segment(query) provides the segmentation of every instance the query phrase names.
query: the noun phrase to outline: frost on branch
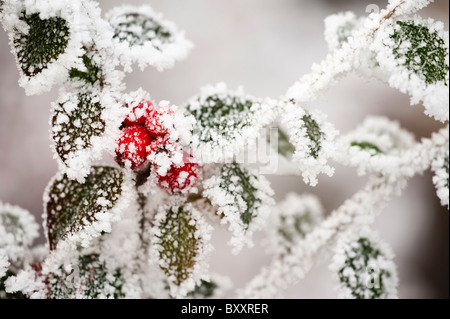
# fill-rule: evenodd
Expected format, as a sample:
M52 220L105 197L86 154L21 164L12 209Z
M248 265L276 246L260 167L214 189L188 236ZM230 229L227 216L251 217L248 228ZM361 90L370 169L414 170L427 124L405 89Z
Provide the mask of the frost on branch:
M400 163L402 163L405 152L415 145L415 139L413 135L400 127L399 123L383 117L370 116L363 121L355 130L341 137L338 142L339 146L339 151L335 158L342 164L356 167L361 175L369 173L381 173L387 175L397 175Z
M160 71L173 67L174 63L185 58L192 47L192 43L185 38L184 32L180 31L173 23L164 19L161 14L155 13L151 7L147 5L138 6L122 5L124 6L114 8L105 15L114 30L113 40L115 44L116 55L127 70L131 70L131 65L136 62L142 70L148 65L154 66Z
M277 205L273 211L269 220L270 228L270 236L267 241L269 252L277 254L289 254L292 248L319 224L323 219L323 208L317 197L311 194L305 194L299 195L295 193L289 193L283 201Z
M342 234L335 248L335 254L329 268L334 274L338 283L337 290L339 298L354 299L388 299L397 298L397 289L398 281L396 267L392 260L394 256L389 246L378 238L377 234L366 227L361 230L356 232L350 230L346 233Z
M286 126L290 141L295 148L295 152L293 156L293 160L301 170L304 182L315 186L317 183L317 174L324 173L329 176L333 175L334 169L328 165L328 159L334 156L334 146L335 138L338 134L338 132L331 123L326 121L326 115L318 110L306 110L296 105L294 106L290 105L285 113L282 120Z
M54 84L62 83L68 76L68 71L81 63L79 58L82 54L82 41L90 37L86 29L80 29L76 23L82 23L82 20L87 19L85 12L78 1L52 1L46 0L32 1L4 0L3 9L1 19L5 30L9 35L11 47L16 59L21 76L19 83L29 95L38 94L49 91Z
M171 295L174 297L184 297L188 292L193 291L201 279L208 281L208 268L207 259L213 247L209 243L211 237L212 227L206 223L203 216L195 209L190 204L182 206L161 206L155 218L155 223L152 229L152 233L150 253L150 261L159 265L162 271L164 272L169 285Z
M0 262L1 264L2 254L14 263L20 263L26 256L27 250L38 236L38 231L39 227L34 217L27 211L19 207L0 202Z
M65 266L61 266L57 271L50 274L46 279L50 298L61 299L72 299L74 298L81 299L113 298L115 299L127 297L124 287L126 284L124 276L121 269L109 264L97 254L82 255L75 259L75 262Z
M56 249L59 242L65 240L72 244L80 244L86 248L93 237L99 237L102 233L111 231L111 223L119 219L122 210L128 207L133 196L125 176L117 169L109 167L92 167L91 172L86 178L85 182L81 183L69 179L66 174L58 173L52 180L48 186L44 198L44 206L45 210L44 219L50 250Z
M435 186L437 191L437 195L441 202L442 206L447 206L447 210L449 206L449 156L448 133L447 129L447 143L442 145L442 146L438 152L436 159L432 163L431 167L434 173L433 182Z
M201 89L200 95L194 97L188 102L187 109L197 120L193 130L194 138L193 145L194 151L199 153L201 159L205 162L224 162L231 159L241 151L249 143L257 138L260 131L263 127L273 122L276 116L276 106L275 101L266 99L257 99L245 94L241 87L236 91L230 91L224 83L220 83L215 86L206 86Z
M425 113L443 122L448 121L449 117L449 39L448 32L444 31L444 26L442 22L436 22L431 19L426 20L419 17L415 17L384 24L377 32L371 49L377 53L377 60L381 68L390 73L389 84L402 92L410 95L412 104L416 104L422 101L425 107Z
M203 184L204 189L203 194L217 209L216 213L221 220L221 224L228 224L228 227L232 234L229 244L234 246L233 251L236 254L246 245L251 247L253 245L252 238L254 231L259 229L265 221L271 207L274 203L272 198L273 192L268 181L262 176L254 172L247 169L236 163L232 163L212 168Z

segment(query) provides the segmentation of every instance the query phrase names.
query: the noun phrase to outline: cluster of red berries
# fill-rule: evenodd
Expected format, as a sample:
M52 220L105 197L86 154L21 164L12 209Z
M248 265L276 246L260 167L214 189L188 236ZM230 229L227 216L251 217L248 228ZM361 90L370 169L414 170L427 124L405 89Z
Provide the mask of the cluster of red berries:
M116 144L116 161L122 166L127 166L134 170L140 170L147 164L150 158L154 158L159 154L164 153L168 153L179 148L170 141L168 135L168 129L162 119L163 116L174 115L171 110L157 110L150 101L147 102L141 103L132 109L123 122L121 135ZM172 165L164 174L158 175L158 182L159 186L174 193L181 192L186 189L195 185L198 178L199 168L197 164L191 163L187 160L180 166ZM153 166L158 173L158 164L154 162Z

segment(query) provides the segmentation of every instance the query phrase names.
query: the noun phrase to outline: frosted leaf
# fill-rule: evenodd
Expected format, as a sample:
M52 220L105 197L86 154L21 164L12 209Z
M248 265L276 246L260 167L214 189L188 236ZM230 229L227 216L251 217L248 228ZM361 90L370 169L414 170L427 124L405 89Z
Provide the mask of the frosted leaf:
M337 282L336 288L339 298L354 299L388 299L397 298L397 289L398 281L396 267L392 260L394 256L389 246L380 240L378 235L367 228L356 232L352 231L342 234L335 248L333 258L329 268L333 273Z
M402 161L404 152L411 148L415 145L415 139L413 135L407 131L401 128L398 122L389 120L388 118L383 117L369 116L355 130L341 137L338 142L340 150L336 156L336 160L342 164L357 167L360 175L371 173L381 173L387 175L396 175L399 166Z
M27 94L32 95L49 91L53 85L61 83L67 79L71 68L79 66L82 62L80 58L82 54L83 41L88 41L90 37L89 30L89 17L84 7L85 3L65 0L57 1L44 0L28 1L4 0L2 19L3 27L8 32L12 51L15 56L21 77L19 81L20 86L24 87ZM82 23L87 26L80 29L77 23Z
M66 267L62 266L55 272L48 275L46 279L48 283L49 297L53 299L83 299L112 298L117 299L126 297L123 287L126 283L122 270L109 264L98 254L90 254L80 256L75 264L66 265Z
M164 19L162 15L157 13L148 5L136 6L124 5L113 9L105 15L114 30L113 40L115 44L115 49L120 60L126 69L131 70L131 65L136 62L142 70L148 65L154 66L160 71L173 67L174 63L185 58L192 47L192 43L186 39L183 32L178 30L177 26L171 22Z
M277 146L276 150L278 154L284 157L289 160L293 158L292 157L295 151L295 147L290 143L288 134L281 124L277 123L276 126L271 127L271 129L276 129L277 135ZM267 134L266 137L268 143L269 143L274 149L273 144L270 144L272 136L269 134Z
M340 13L331 15L325 18L324 22L325 26L325 30L324 34L330 51L333 51L341 48L343 44L347 42L350 37L355 33L353 32L363 26L364 18L359 18L352 12L348 11Z
M99 82L102 76L100 67L96 63L93 58L93 52L91 52L86 48L84 48L85 52L81 58L83 63L83 67L78 68L74 67L69 71L69 78L72 80L76 80L80 81L85 84L93 85Z
M425 113L443 122L448 121L449 117L449 39L448 32L444 31L444 26L442 22L436 22L431 19L426 20L418 17L407 19L384 24L377 33L371 49L377 53L377 59L382 69L390 73L389 84L402 92L410 95L412 104L416 104L422 101L425 107Z
M334 169L328 165L328 159L334 156L335 148L334 143L338 132L331 123L326 121L326 115L318 110L306 110L296 105L288 109L282 117L282 121L286 126L290 142L295 146L295 152L293 156L293 160L301 171L304 182L314 186L317 184L317 174L324 173L329 176L333 175Z
M26 254L27 250L38 236L39 227L33 215L31 215L28 211L16 206L15 206L0 202L0 250L3 250L8 258L15 263L22 261Z
M8 260L8 257L5 249L1 248L0 249L0 278L4 277L6 275L8 268L10 264ZM1 295L0 297L1 299Z
M212 169L208 174L207 179L203 181L203 185L204 189L203 194L217 209L216 213L221 219L221 224L227 224L229 231L233 234L229 244L233 246L233 253L236 254L245 246L253 246L252 237L253 233L260 228L265 221L270 209L274 202L272 198L273 192L268 181L263 176L245 168L236 163L222 165Z
M246 145L251 143L257 138L259 133L262 128L274 121L277 114L276 105L275 101L267 99L257 99L245 94L241 87L236 91L230 91L224 83L220 83L215 86L206 86L201 89L200 95L194 97L189 100L186 108L193 115L197 121L194 126L193 136L193 146L194 152L199 154L198 156L204 163L219 162L225 162L230 160L241 151Z
M447 206L447 210L449 207L449 150L448 139L447 143L443 145L432 164L432 171L434 172L433 181L437 191L437 196L439 197L442 206Z
M92 167L91 171L83 184L69 179L66 174L59 173L52 179L47 188L44 198L44 223L46 227L47 237L51 251L56 249L59 242L66 240L71 243L87 246L92 238L99 237L102 232L111 232L111 223L119 218L121 210L129 205L132 191L123 173L113 167Z
M212 274L210 280L200 280L200 283L196 285L195 289L187 294L187 298L200 299L200 298L205 299L214 299L223 298L225 292L230 289L232 285L230 279L227 277L221 276L216 274Z
M311 194L304 194L300 195L295 193L289 193L284 200L277 205L273 211L269 220L270 228L270 235L267 243L270 252L280 254L286 254L290 253L291 249L320 223L323 219L323 208L318 198Z
M13 292L15 293L7 292L6 289L6 282L7 282L9 278L13 277L15 275L13 271L9 270L6 270L6 273L2 276L0 272L0 300L5 299L25 299L26 297L23 293L19 292ZM1 253L0 251L0 255L1 257Z
M161 206L155 218L154 226L151 231L152 235L150 253L150 261L157 264L165 274L168 282L171 295L176 298L186 296L188 292L194 290L196 285L201 279L208 280L208 265L206 259L210 254L212 247L209 242L211 237L212 227L205 221L203 216L189 204L184 206Z

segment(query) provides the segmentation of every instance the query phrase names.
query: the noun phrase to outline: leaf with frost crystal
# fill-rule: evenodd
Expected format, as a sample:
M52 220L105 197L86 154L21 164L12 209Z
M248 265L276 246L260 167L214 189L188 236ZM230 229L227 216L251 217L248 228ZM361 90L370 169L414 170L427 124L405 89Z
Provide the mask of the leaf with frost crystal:
M449 37L448 32L444 31L444 23L436 22L431 19L424 19L417 17L387 23L378 30L372 48L377 54L377 59L381 67L390 74L389 84L402 92L410 95L412 104L416 104L422 101L425 107L425 113L443 122L448 121L449 117Z
M67 80L70 69L81 64L82 41L90 41L89 26L90 19L83 5L78 1L63 0L57 1L44 0L40 1L29 1L3 0L2 22L4 29L8 32L12 51L15 56L19 71L21 76L19 82L20 86L24 87L28 95L40 94L49 91L54 84L58 84ZM83 23L85 27L80 29L78 23Z
M449 155L448 134L447 136L447 142L438 153L436 158L433 162L431 167L434 174L433 178L433 182L436 188L437 196L439 197L442 206L447 206L447 210L449 207Z
M369 228L365 228L357 233L353 232L344 233L339 239L335 249L330 269L333 273L338 283L336 288L339 298L354 299L388 299L397 298L397 287L398 281L396 267L392 260L394 256L389 246L378 238L378 234L373 233Z
M294 245L305 237L317 225L323 220L323 208L317 197L311 194L301 194L289 193L284 200L275 207L269 221L271 234L267 243L270 252L281 254L289 253Z
M324 173L329 176L333 175L334 169L328 165L328 159L334 156L335 150L335 138L339 134L332 124L326 121L326 115L318 110L306 110L297 105L290 105L283 116L282 121L286 128L289 136L289 140L295 148L295 152L293 156L293 161L301 170L304 182L315 186L317 183L317 174Z
M46 280L48 283L49 297L53 299L68 299L81 298L86 299L109 298L117 299L126 297L123 287L125 284L125 279L120 268L112 268L97 254L80 255L75 263L68 265L68 267L61 266L56 272L49 274Z
M39 227L33 215L31 215L27 210L0 201L0 250L3 249L7 257L13 262L20 262L25 256L27 250L38 236L38 231Z
M401 162L403 153L413 147L415 143L415 139L413 135L400 127L399 123L384 117L370 116L365 119L355 130L341 137L338 141L340 151L336 155L335 159L342 164L348 166L357 167L360 175L371 173L394 174L398 172L398 166Z
M208 266L206 259L212 248L209 243L212 229L205 221L203 216L189 204L184 206L161 207L158 212L155 218L155 222L152 232L150 255L151 260L159 265L166 276L169 286L171 295L175 297L180 297L185 296L190 291L194 290L196 284L199 280L207 278L208 272Z
M203 162L207 163L216 162L225 162L231 159L241 151L247 144L256 139L261 129L272 122L276 116L276 103L272 100L257 99L245 94L241 87L236 91L229 91L224 83L220 83L215 86L206 86L201 89L200 95L194 97L189 100L186 107L190 114L194 116L196 120L194 127L194 144L193 142L194 152L198 153Z
M105 15L114 30L113 40L115 43L117 53L121 62L126 68L130 68L133 63L137 63L142 69L149 65L156 67L160 71L172 67L176 61L184 59L189 52L192 46L191 42L185 39L184 32L177 30L179 29L171 22L163 19L162 15L157 13L148 5L136 6L125 5L114 8Z
M81 183L69 179L66 174L57 174L50 183L47 188L44 200L45 214L45 222L48 240L51 250L56 249L58 243L62 240L69 239L75 243L80 243L85 247L93 237L97 237L103 232L109 232L111 227L111 222L118 217L119 211L125 203L119 203L121 198L127 199L129 190L125 190L126 186L124 175L117 169L110 167L92 167L91 172L86 178L85 182Z
M325 18L324 22L325 26L325 41L326 39L330 52L341 48L344 43L346 43L356 30L358 30L363 24L365 17L358 18L352 11L349 11L331 15Z
M230 241L230 245L234 246L233 253L237 254L245 245L252 247L253 243L251 238L254 231L259 229L268 215L270 207L275 203L272 198L273 192L268 181L261 175L247 169L236 163L231 163L213 168L207 173L208 177L203 183L204 190L203 194L217 209L216 213L221 219L221 223L226 224L233 235Z

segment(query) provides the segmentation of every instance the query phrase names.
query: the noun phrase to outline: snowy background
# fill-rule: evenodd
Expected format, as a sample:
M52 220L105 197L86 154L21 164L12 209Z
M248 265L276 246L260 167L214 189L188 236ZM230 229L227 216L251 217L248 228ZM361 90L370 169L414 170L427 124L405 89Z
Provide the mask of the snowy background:
M160 73L150 68L143 72L137 71L127 76L128 90L134 90L140 87L150 92L155 100L166 99L179 104L198 92L201 85L225 81L232 89L242 84L247 92L257 96L279 97L298 78L309 71L312 63L321 61L328 51L323 36L323 20L327 15L351 9L362 16L368 4L377 3L383 8L387 1L345 0L226 0L191 0L187 1L165 0L127 0L131 4L148 3L186 31L187 37L194 42L195 47L188 59L176 65L174 69ZM57 91L36 97L27 97L17 83L18 74L5 32L0 29L0 200L27 208L41 220L42 208L42 194L49 179L55 174L57 168L49 147L49 104L57 98ZM379 218L375 226L394 250L400 278L399 298L449 298L449 212L439 205L429 173L412 179L404 195L392 202ZM351 76L329 91L325 100L317 104L329 115L329 119L342 133L349 132L368 114L384 115L397 120L418 138L428 136L442 125L423 115L423 106L410 106L407 97L379 82L362 80L355 76ZM316 188L307 187L299 177L269 177L276 192L276 199L282 199L288 191L316 193L320 197L328 213L336 208L364 184L366 178L357 177L354 170L337 166L334 178L321 177ZM260 246L245 250L235 258L226 244L228 238L226 232L217 232L213 239L216 248L212 258L212 271L232 277L236 289L240 287L270 261ZM335 298L327 261L319 264L306 279L287 291L288 298ZM448 0L438 0L420 15L444 21L448 31ZM123 2L116 0L99 0L104 12ZM264 237L258 234L256 241Z

